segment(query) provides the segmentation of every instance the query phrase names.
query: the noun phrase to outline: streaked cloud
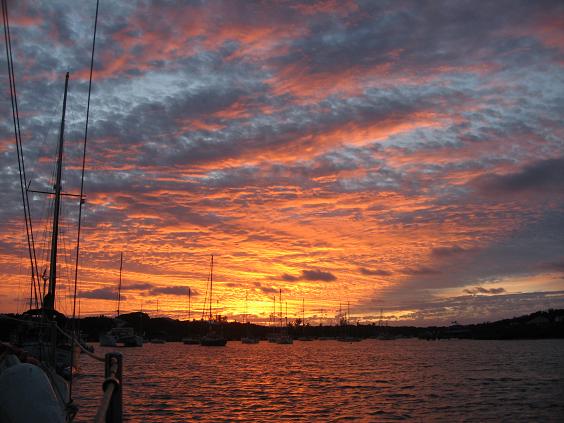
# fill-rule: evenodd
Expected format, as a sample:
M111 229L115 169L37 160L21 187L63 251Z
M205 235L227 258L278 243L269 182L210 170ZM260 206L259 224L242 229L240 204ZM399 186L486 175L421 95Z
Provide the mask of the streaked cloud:
M386 270L378 269L369 269L362 267L359 270L361 274L366 275L384 276L388 276L392 275L392 272Z
M290 282L302 280L309 281L322 281L327 282L337 280L336 276L329 272L317 269L315 270L302 270L300 276L294 276L287 274L283 274L281 277L282 280Z
M464 289L463 292L473 295L478 294L491 294L493 295L505 293L506 291L505 289L501 287L497 288L489 288L491 289L480 287L478 287L480 286L468 289Z
M110 300L117 301L117 289L104 287L106 288L99 288L92 290L82 291L79 295L80 298L94 299L99 300ZM125 301L128 298L122 294L120 299Z
M197 296L201 294L197 291L185 286L166 286L162 287L154 287L149 290L149 294L154 296L161 295L186 296L190 295Z
M561 263L564 256L564 125L564 50L562 22L564 7L559 1L532 2L503 0L487 3L397 1L393 2L233 2L175 4L161 1L102 2L100 10L85 185L86 194L79 276L83 312L104 311L118 278L119 251L126 251L123 286L130 308L159 301L160 312L186 309L187 287L201 294L205 293L211 253L215 256L214 290L226 315L240 316L246 294L253 315L269 315L272 295L282 290L292 312L300 310L304 298L310 310L333 310L345 297L354 313L377 317L381 308L400 319L452 319L448 307L470 317L474 303L476 318L512 316L511 302L525 313L558 303L549 292L562 292ZM32 189L50 190L65 71L71 73L66 129L64 191L78 192L95 1L71 8L67 0L45 2L12 2L10 12L26 166ZM0 176L5 186L0 212L0 267L6 280L0 289L0 309L23 308L27 296L26 249L11 120L0 120ZM30 197L39 246L46 246L47 198L35 194ZM76 201L65 198L64 242L68 253L75 241ZM8 92L0 98L0 114L10 116ZM506 292L468 294L472 289L501 289ZM6 72L0 72L0 86L8 86ZM205 295L194 298L196 308ZM61 279L61 288L73 285Z

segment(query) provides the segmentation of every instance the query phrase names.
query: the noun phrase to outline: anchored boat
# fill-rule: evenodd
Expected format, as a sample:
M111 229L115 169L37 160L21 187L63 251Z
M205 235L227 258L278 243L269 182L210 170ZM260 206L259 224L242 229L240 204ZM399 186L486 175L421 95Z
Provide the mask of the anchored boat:
M246 344L257 344L259 343L259 339L251 335L250 330L250 323L248 319L248 293L246 293L245 300L245 317L244 317L246 328L246 336L241 338L241 343Z
M190 336L182 338L182 342L187 345L196 345L200 344L200 339L192 336ZM191 319L191 289L189 286L188 291L188 321L192 320Z
M212 303L213 281L213 263L214 265L213 254L211 257L210 270L208 290L209 294L209 313L208 318L209 326L208 333L200 339L200 344L203 346L226 346L227 340L223 336L221 332L221 320L219 315L214 321L212 310Z
M280 322L281 330L279 334L275 339L275 343L280 344L293 344L293 339L288 332L287 302L286 305L286 315L283 319L282 310L282 291L280 288L279 293L280 297L279 301L280 305ZM283 323L285 319L285 324Z
M117 310L117 315L115 321L118 326L113 328L105 334L100 335L99 340L101 346L115 347L119 344L126 347L143 347L143 337L135 334L133 327L126 326L125 322L119 319L120 312L122 277L123 261L123 253L120 253L120 258L119 281L118 287Z

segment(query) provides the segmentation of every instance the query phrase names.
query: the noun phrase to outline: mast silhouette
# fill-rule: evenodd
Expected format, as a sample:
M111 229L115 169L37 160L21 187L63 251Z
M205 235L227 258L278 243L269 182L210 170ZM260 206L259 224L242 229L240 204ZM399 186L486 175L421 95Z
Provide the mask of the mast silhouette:
M63 103L62 116L60 130L56 175L56 179L54 187L55 192L55 196L53 216L53 224L51 242L50 267L48 293L44 298L44 308L50 310L55 310L55 300L57 269L57 258L58 238L59 226L60 208L62 185L62 169L63 155L64 135L66 108L69 74L67 71L65 78L65 83Z
M122 276L123 258L123 254L121 251L120 256L120 263L119 276L118 295L117 313L117 317L119 317L120 313L121 290L122 282Z
M209 308L209 319L210 323L213 319L212 308L212 300L213 280L213 254L211 255L210 274L210 289Z
M247 323L248 323L248 314L247 316L248 308L248 303L247 305L248 299L248 292L246 292L245 301L245 307L244 322Z
M306 327L305 326L305 301L303 297L302 299L302 326Z

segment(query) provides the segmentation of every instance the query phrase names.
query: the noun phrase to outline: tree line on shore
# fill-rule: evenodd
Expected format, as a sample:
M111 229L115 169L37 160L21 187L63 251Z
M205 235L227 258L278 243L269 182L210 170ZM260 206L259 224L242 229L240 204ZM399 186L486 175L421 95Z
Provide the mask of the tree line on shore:
M242 337L249 336L265 339L270 333L283 330L294 338L303 337L328 339L349 336L364 338L394 339L401 338L442 339L454 338L465 339L527 339L564 338L564 309L551 309L509 319L468 325L453 324L448 326L417 327L413 326L383 326L372 323L360 323L352 325L303 325L300 321L292 322L285 326L269 326L247 323L222 321L217 323L224 336L229 340L238 340ZM164 317L150 317L147 313L136 312L120 315L120 320L148 339L155 338L162 338L168 341L178 341L186 337L198 337L203 335L209 330L209 322L205 320L180 320ZM78 318L76 324L88 342L98 342L99 335L108 331L117 324L116 319L104 316ZM17 324L13 319L0 319L0 336L2 341L9 341L9 337ZM23 315L9 315L20 319Z

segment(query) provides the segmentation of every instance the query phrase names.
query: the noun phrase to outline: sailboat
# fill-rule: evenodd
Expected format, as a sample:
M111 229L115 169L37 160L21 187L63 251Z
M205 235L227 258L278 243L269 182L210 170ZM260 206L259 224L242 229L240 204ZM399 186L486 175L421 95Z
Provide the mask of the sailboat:
M288 327L287 322L287 303L286 306L286 324L287 325L283 326L282 309L282 291L281 288L279 292L280 298L279 302L280 304L280 319L281 331L278 336L278 337L275 338L275 343L280 344L293 344L293 339L289 334L287 328Z
M48 288L43 297L40 297L41 288L35 298L36 309L31 308L23 314L36 324L18 334L17 344L42 361L48 359L55 367L60 372L70 367L73 360L71 348L67 339L59 339L57 343L53 343L50 333L55 330L54 326L49 330L41 326L49 320L51 324L66 325L66 317L55 309L56 285L58 278L57 271L59 228L62 192L62 173L64 130L69 73L65 75L65 84L63 104L63 113L60 130L56 167L56 179L54 185L54 192L47 193L54 196L48 279L47 275L47 268L44 272L45 277L44 281L48 280ZM26 215L26 224L31 225L30 217ZM36 265L32 260L32 275ZM30 255L35 255L35 250ZM23 205L29 207L28 203ZM32 302L30 298L30 307Z
M8 422L32 422L65 423L73 420L78 410L71 397L71 387L64 376L72 381L73 369L79 362L75 351L79 346L77 331L73 327L70 334L65 326L67 318L56 310L57 267L61 198L64 194L62 188L63 154L65 120L69 75L67 71L65 78L62 114L59 136L55 179L52 192L32 191L26 178L21 139L9 26L7 0L2 0L2 8L14 126L20 175L20 182L32 279L31 283L30 310L24 314L23 326L31 329L19 333L14 345L0 343L0 420ZM43 275L39 274L30 211L28 192L36 192L54 196L53 207L49 264ZM73 325L75 320L77 279L83 195L84 170L90 99L98 7L97 1L87 107L81 185L79 199L78 223L73 312Z
M340 310L339 314L341 317L340 323L343 330L344 328L344 333L342 333L340 337L337 338L338 341L343 342L350 342L348 343L357 342L361 342L362 338L355 336L351 334L351 327L349 323L350 315L350 303L347 303L347 311L343 318ZM341 311L341 306L340 309Z
M49 276L47 277L47 268L44 272L44 282L48 282L48 286L41 290L41 284L33 280L34 286L39 288L35 297L36 308L31 308L23 314L27 319L26 323L14 336L15 344L23 349L41 362L47 363L57 373L70 377L73 371L76 372L78 367L78 346L69 342L68 338L57 337L57 326L64 327L67 323L66 317L55 309L57 273L57 266L60 216L62 191L62 171L64 130L69 75L68 71L65 78L65 86L63 102L63 115L61 121L57 158L56 179L54 185L54 192L47 193L54 196L53 216L51 236L51 248L49 260ZM32 258L32 275L38 275L36 264ZM28 211L26 215L26 227L31 226L31 222ZM24 210L29 211L29 202L26 204L27 192L24 198ZM34 245L30 245L30 258L35 256ZM30 307L33 302L30 297ZM24 189L31 191L28 186Z
M259 343L259 339L254 337L250 334L250 323L248 320L248 310L247 306L248 302L248 293L246 293L245 302L245 318L246 332L246 336L241 338L241 343L246 344L257 344Z
M183 343L187 345L193 345L200 344L200 340L198 338L192 337L184 337L182 340ZM189 286L188 291L188 320L190 323L191 317L191 289Z
M100 346L107 347L116 347L118 340L118 336L115 332L114 334L113 329L108 332L100 335L99 338L99 342ZM121 282L122 260L122 255L120 255L120 274L118 290L118 295L117 316L119 317L120 304L121 294Z
M271 316L271 319L269 323L270 325L273 329L271 332L267 334L267 341L270 343L276 343L276 341L279 335L279 333L274 330L275 329L277 325L276 320L276 297L274 294L273 299L273 312Z
M56 179L54 186L54 200L49 267L48 288L43 297L35 296L36 308L23 313L27 319L15 336L15 346L5 346L0 362L0 419L8 421L50 421L57 422L72 418L65 410L69 403L70 397L69 387L63 376L72 377L72 364L78 362L77 357L73 357L73 343L69 344L68 339L58 336L58 328L65 325L67 319L55 309L57 270L57 259L59 231L59 218L62 189L61 184L62 176L63 140L69 73L65 78L63 109L59 139L57 160ZM27 187L22 186L26 227L29 241L31 221L29 215L29 204L27 200ZM34 398L34 406L38 411L24 409L20 402L22 398ZM32 278L38 274L33 258L35 251L32 244L28 243L32 268ZM6 25L7 5L2 2L3 13ZM38 286L41 294L41 284L33 279L34 287ZM25 353L18 353L16 346L24 349ZM18 161L22 160L18 150ZM33 359L27 358L28 353Z
M163 344L167 343L165 339L166 335L163 331L159 331L154 334L154 335L158 335L156 336L151 337L150 342L153 344ZM156 315L158 318L159 314L159 300L157 297L156 304Z
M117 339L115 335L113 334L111 330L106 333L100 334L99 337L99 345L103 347L116 347L117 345Z
M209 326L209 330L207 334L201 338L200 343L203 346L225 346L227 342L223 335L219 333L215 327L221 322L217 321L214 321L213 317L212 308L213 277L213 254L211 257L210 271L209 282L209 313L208 318Z
M305 301L302 297L302 323L301 321L302 327L302 334L301 336L297 338L297 340L302 341L313 341L313 337L309 336L308 337L305 333L306 324L305 326Z
M101 335L99 340L101 346L110 346L114 347L120 344L126 347L143 347L143 340L142 336L136 335L133 328L127 325L124 321L119 319L120 313L122 279L123 261L123 253L120 253L120 259L119 280L118 289L117 310L115 322L118 325L105 334Z

